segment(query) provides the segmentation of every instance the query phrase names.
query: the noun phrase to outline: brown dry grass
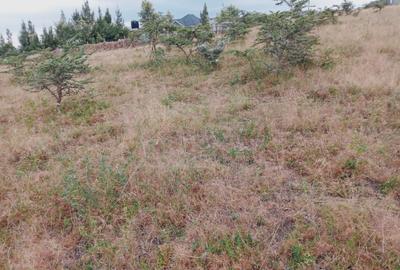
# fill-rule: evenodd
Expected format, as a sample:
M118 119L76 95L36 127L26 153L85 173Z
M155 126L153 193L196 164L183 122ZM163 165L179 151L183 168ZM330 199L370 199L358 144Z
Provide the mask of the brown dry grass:
M321 38L321 51L331 50L336 64L329 69L313 68L309 72L296 71L294 76L277 84L268 79L241 83L248 70L244 62L226 53L218 71L207 74L178 61L153 69L143 68L148 52L146 48L126 49L94 54L90 60L95 69L90 99L84 96L66 100L62 115L57 115L51 99L44 95L28 94L0 73L0 269L283 269L287 267L295 269L399 269L400 265L400 185L400 40L399 7L393 7L376 14L366 10L357 17L342 17L340 24L324 26L317 31Z

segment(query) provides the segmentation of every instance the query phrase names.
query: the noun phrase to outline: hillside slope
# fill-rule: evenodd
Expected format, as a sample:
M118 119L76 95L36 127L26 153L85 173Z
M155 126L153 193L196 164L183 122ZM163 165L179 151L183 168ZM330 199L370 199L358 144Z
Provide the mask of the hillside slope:
M400 269L400 106L400 7L389 7L380 12L364 11L357 17L342 17L339 24L324 26L317 30L321 38L321 52L335 60L324 68L315 67L306 72L298 70L290 79L247 81L249 69L245 62L226 53L221 61L221 69L209 74L175 60L157 68L146 68L148 48L124 49L93 54L90 59L94 81L87 94L66 100L61 114L57 114L52 100L46 95L27 93L4 74L0 75L0 269Z

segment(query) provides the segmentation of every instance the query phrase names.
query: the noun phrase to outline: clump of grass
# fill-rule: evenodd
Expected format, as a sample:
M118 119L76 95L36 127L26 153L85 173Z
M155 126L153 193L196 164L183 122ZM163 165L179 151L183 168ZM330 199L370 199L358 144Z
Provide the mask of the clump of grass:
M224 255L228 256L230 260L235 261L239 260L240 257L244 256L253 250L257 245L256 241L252 238L251 234L247 233L235 232L237 233L216 236L208 240L202 244L197 242L193 244L193 249L196 250L215 255Z
M63 216L64 230L68 231L78 229L84 243L84 252L87 255L83 257L76 263L79 265L91 265L96 268L101 265L101 258L114 251L113 244L104 238L102 222L110 225L114 223L117 215L120 221L119 226L122 226L127 219L137 213L139 205L135 198L127 196L125 193L124 188L128 181L127 164L116 167L112 166L103 158L94 166L90 160L86 159L84 163L85 169L84 173L80 174L73 168L67 171L64 177L60 191L60 195L66 207L70 208L69 215Z
M315 258L306 252L305 251L302 245L298 244L292 246L291 251L291 255L289 264L292 269L297 269L311 265L315 262Z
M47 153L41 150L37 150L39 151L35 151L28 153L25 157L24 155L20 161L18 161L17 170L19 172L26 173L45 169L47 163L49 159L49 157Z
M173 91L165 96L161 101L162 105L163 105L169 108L172 108L173 104L177 102L181 102L185 100L185 96L183 92L181 91Z
M105 101L100 101L88 96L88 97L77 98L68 100L64 102L61 109L63 113L70 117L74 123L79 124L88 124L91 122L92 118L98 111L102 111L110 107L109 103Z
M380 185L380 191L385 195L387 195L398 188L400 186L400 182L399 177L392 177L387 180L387 181Z

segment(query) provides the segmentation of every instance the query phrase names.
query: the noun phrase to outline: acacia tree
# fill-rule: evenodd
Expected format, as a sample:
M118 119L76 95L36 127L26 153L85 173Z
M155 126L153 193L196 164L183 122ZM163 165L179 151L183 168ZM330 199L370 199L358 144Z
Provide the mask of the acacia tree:
M16 51L15 47L13 46L12 37L11 31L8 28L6 31L6 40L1 34L0 37L0 56L7 56L7 55Z
M85 85L90 81L78 78L89 71L89 67L87 63L87 57L82 50L72 49L66 49L60 54L48 51L43 52L39 57L35 59L30 63L25 63L24 68L25 68L24 73L25 81L30 87L29 91L36 92L46 91L55 98L58 110L60 110L62 101L65 96L76 94L85 89Z
M150 42L152 52L151 57L156 57L158 52L157 46L160 42L162 34L172 33L174 29L172 15L168 14L165 16L155 11L155 10L151 2L144 0L142 3L142 8L139 14L142 25L142 32L146 35Z
M314 12L309 12L305 11L309 0L286 0L277 2L279 4L286 3L290 9L289 11L278 12L272 13L266 17L258 36L258 43L264 44L264 51L274 62L275 66L280 70L286 67L291 66L306 65L312 61L314 47L318 42L318 38L310 33L319 22L318 18Z
M213 34L208 27L203 25L199 25L198 27L192 28L179 27L177 30L172 32L168 35L163 38L163 43L169 46L174 46L178 48L185 56L187 62L189 62L191 58L196 50L198 46L204 43L212 41Z
M225 24L227 27L225 35L230 41L238 40L239 39L243 39L248 32L249 31L248 26L245 21L245 12L232 5L230 5L221 11L217 18L218 23Z

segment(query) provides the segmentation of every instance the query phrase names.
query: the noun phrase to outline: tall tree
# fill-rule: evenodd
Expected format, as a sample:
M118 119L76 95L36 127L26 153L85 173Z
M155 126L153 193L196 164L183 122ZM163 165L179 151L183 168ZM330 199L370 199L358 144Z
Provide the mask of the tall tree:
M124 22L121 11L119 10L121 9L117 9L116 12L116 20L115 22L117 26L122 27L123 27L124 23Z
M142 26L143 31L147 36L149 38L152 52L151 56L154 57L157 50L157 46L160 41L160 36L167 31L170 27L172 23L172 16L165 16L155 11L152 3L147 0L143 0L142 5L142 9L139 13L140 19Z
M46 28L43 29L43 33L41 37L42 46L45 48L49 48L54 49L56 48L58 44L53 31L53 27L50 27L48 31L47 30Z
M98 16L97 21L102 21L103 20L103 16L101 8L99 6L98 11Z
M15 51L15 47L13 46L12 39L12 35L9 29L7 29L6 34L6 40L0 33L0 56L3 56L11 52Z
M26 26L26 23L23 21L21 25L21 27L20 34L18 40L19 38L20 47L21 45L21 50L24 51L28 49L30 45L29 37L29 33Z
M8 29L6 29L6 42L10 45L12 45L13 44L12 35L11 31Z
M226 30L225 35L231 42L238 39L243 39L248 32L249 31L248 26L245 21L245 12L239 9L233 5L231 5L221 10L220 14L218 15L217 20L220 23L224 23L228 26ZM305 1L307 0L302 0Z
M40 41L38 36L35 30L35 27L31 21L28 21L28 30L30 46L29 45L29 50L35 50L40 48Z
M105 16L104 14L104 19L107 24L111 24L112 22L112 17L108 8L106 10Z
M2 34L0 34L0 49L1 50L4 48L6 44L5 40ZM0 51L0 55L1 53L1 51Z
M81 17L78 11L79 10L75 10L72 15L72 20L75 25L77 25L80 21Z
M57 41L58 46L61 46L65 44L71 39L73 39L76 34L74 28L74 23L72 22L67 22L67 20L63 11L61 11L60 19L59 20L55 27L55 38ZM79 18L79 13L78 16Z
M81 14L81 19L86 23L90 24L94 24L95 20L95 16L90 7L88 0L86 0L83 5L82 7Z
M203 9L203 10L200 15L201 23L204 27L205 26L209 25L210 21L209 23L209 16L208 9L206 4L205 2Z

